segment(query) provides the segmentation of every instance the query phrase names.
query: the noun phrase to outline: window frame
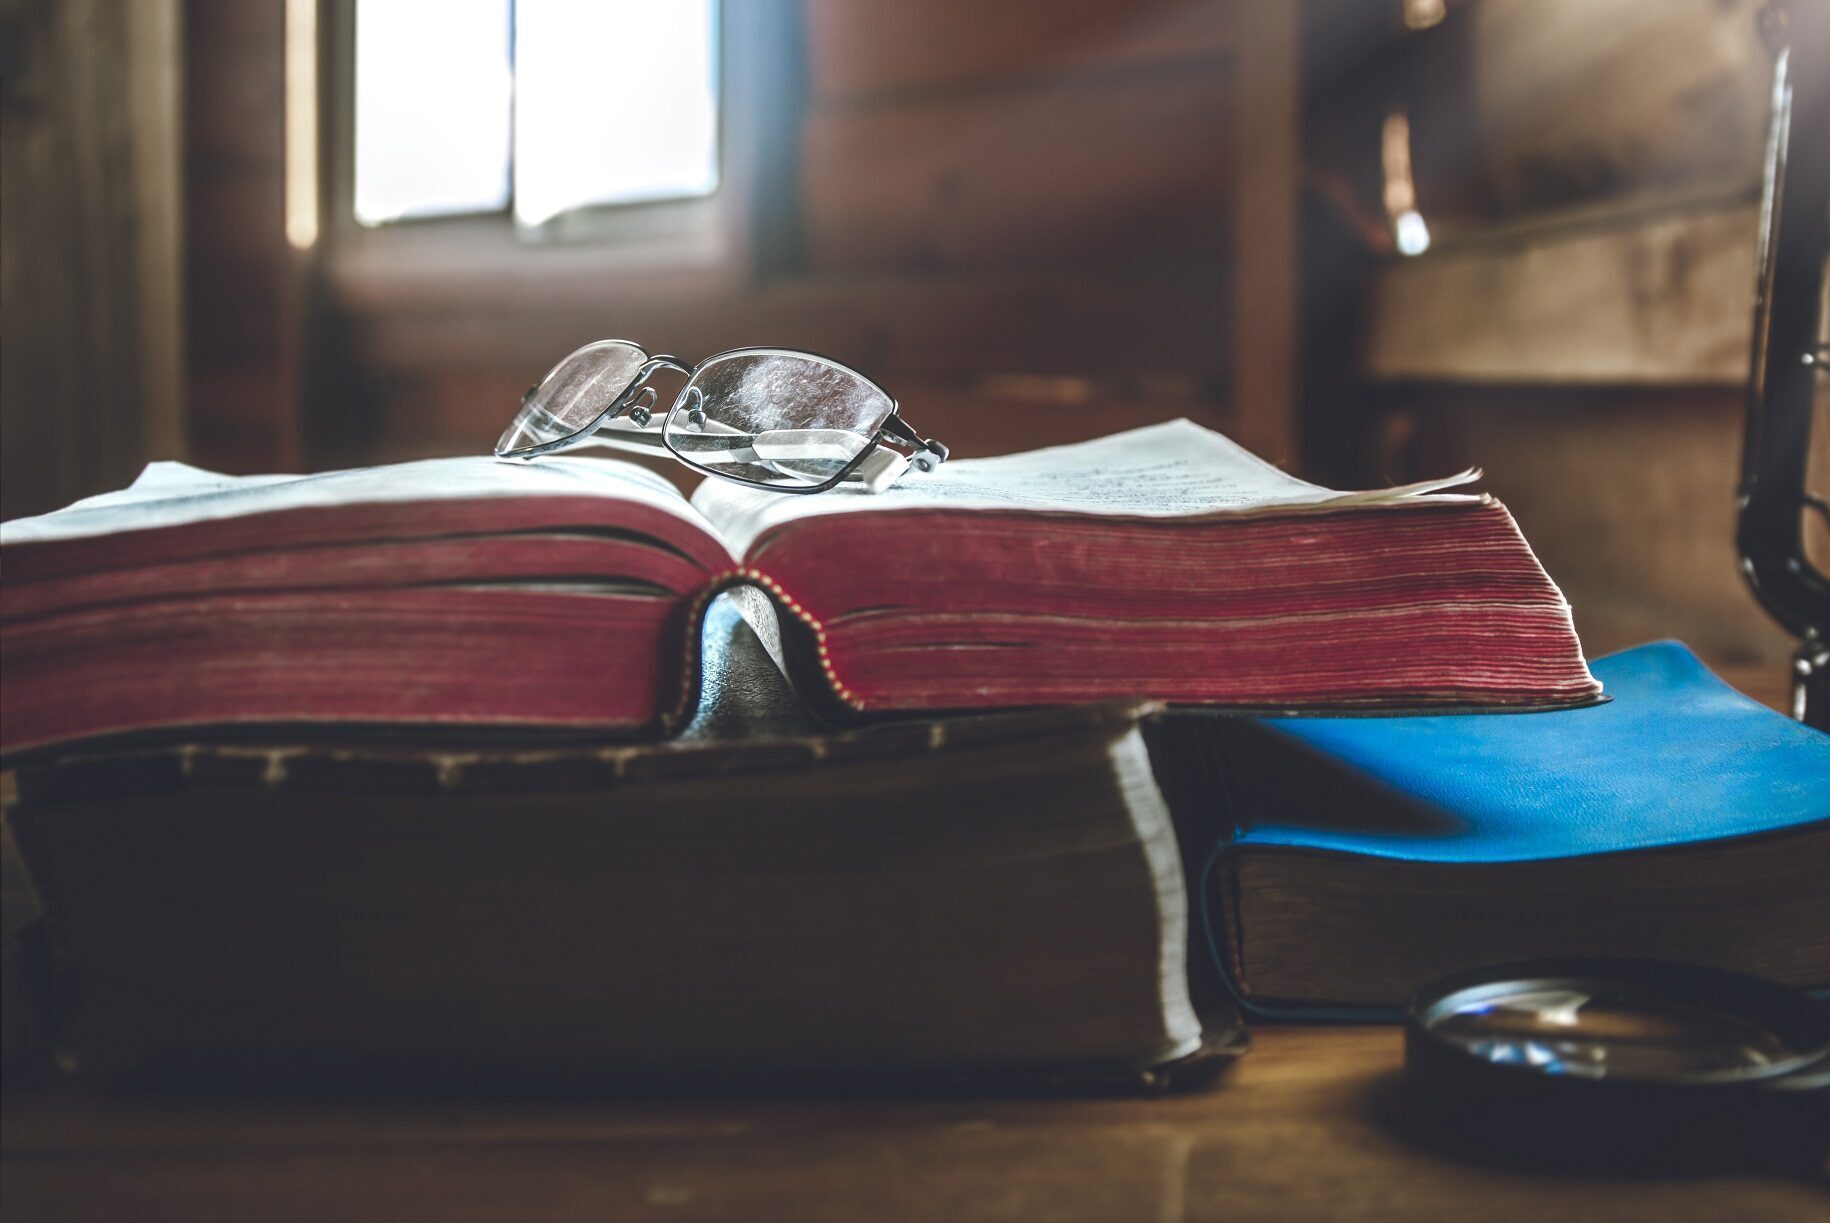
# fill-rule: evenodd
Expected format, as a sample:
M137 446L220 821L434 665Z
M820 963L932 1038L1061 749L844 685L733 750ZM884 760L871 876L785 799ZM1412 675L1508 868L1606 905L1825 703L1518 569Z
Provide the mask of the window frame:
M588 293L647 293L661 280L672 286L729 287L758 273L757 250L782 251L782 219L794 213L798 130L805 89L798 0L723 0L717 20L719 102L718 185L709 195L579 208L531 229L516 223L511 206L500 212L409 218L378 226L364 226L355 217L355 0L319 0L321 247L330 280L358 299L391 296L394 288L435 293L523 292L533 285L563 301Z

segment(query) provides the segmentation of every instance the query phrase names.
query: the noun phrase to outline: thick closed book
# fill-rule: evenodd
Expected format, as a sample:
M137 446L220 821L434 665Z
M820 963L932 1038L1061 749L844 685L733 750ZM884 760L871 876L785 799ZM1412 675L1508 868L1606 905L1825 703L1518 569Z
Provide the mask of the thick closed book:
M0 749L12 754L131 734L366 726L438 737L470 733L596 740L673 734L695 705L700 618L714 593L750 585L776 603L789 665L805 698L836 719L1135 698L1249 709L1569 706L1597 696L1564 602L1501 505L1489 497L1439 490L1458 481L1340 494L1290 477L1205 428L1181 421L1028 454L955 462L877 495L846 489L797 498L709 480L689 501L652 472L625 462L564 456L520 464L464 457L301 477L227 477L157 463L132 488L0 528L0 656L6 675Z
M1664 641L1602 658L1593 665L1612 700L1589 708L1508 716L1237 719L1203 728L1180 723L1180 736L1202 735L1210 801L1229 826L1201 882L1213 950L1239 998L1263 1013L1391 1012L1420 983L1452 971L1505 961L1564 955L1632 956L1702 963L1811 988L1830 986L1830 738L1749 700L1716 678L1682 645Z
M43 904L52 986L45 1004L63 1063L98 1077L178 1070L375 1082L431 1080L948 1086L1152 1090L1201 1082L1242 1047L1235 1028L1197 1017L1186 972L1189 917L1178 843L1139 730L1144 707L1110 704L809 734L803 712L744 624L721 603L708 626L708 700L680 742L516 750L313 744L207 744L74 754L20 769L20 798L7 817Z

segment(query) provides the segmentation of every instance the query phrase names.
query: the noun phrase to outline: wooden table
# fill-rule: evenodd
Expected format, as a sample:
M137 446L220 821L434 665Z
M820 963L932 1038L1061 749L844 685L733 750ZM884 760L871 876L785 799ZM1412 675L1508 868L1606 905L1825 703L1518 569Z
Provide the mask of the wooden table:
M1583 1177L1486 1166L1434 1153L1393 1122L1400 1042L1395 1028L1262 1028L1255 1048L1220 1085L1196 1095L1152 1100L485 1100L152 1098L81 1093L66 1084L13 1091L4 1102L0 1208L7 1223L58 1220L523 1220L984 1220L1515 1219L1555 1223L1597 1220L1830 1220L1830 1181L1757 1176Z
M1586 1223L1590 1220L1830 1220L1830 1178L1700 1175L1665 1178L1560 1175L1449 1155L1405 1126L1397 1099L1401 1041L1396 1028L1262 1027L1253 1050L1212 1090L1168 1099L540 1100L143 1097L83 1091L65 1082L21 1088L13 1075L0 1099L0 1216L8 1223L44 1220L325 1221L732 1220L1085 1220L1100 1223L1274 1219L1438 1219ZM1769 669L1732 679L1770 704L1783 701L1783 676Z

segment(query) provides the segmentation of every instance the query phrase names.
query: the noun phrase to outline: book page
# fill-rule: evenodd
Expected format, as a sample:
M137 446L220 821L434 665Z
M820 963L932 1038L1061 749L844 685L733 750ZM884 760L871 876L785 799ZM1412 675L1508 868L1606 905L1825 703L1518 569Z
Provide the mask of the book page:
M0 524L0 544L62 540L301 508L367 503L458 500L495 497L596 496L638 502L664 510L705 530L707 524L667 480L636 464L596 458L546 457L531 463L470 455L308 475L225 476L176 462L154 462L126 489L81 500L59 511Z
M1263 461L1222 435L1185 419L1123 432L1101 439L1000 457L950 461L931 473L910 472L893 488L877 494L847 486L814 495L784 495L709 479L694 494L693 503L740 555L765 531L803 517L846 512L912 510L1011 510L1143 518L1223 516L1291 506L1386 504L1475 480L1475 472L1404 487L1364 492L1339 492L1303 481Z

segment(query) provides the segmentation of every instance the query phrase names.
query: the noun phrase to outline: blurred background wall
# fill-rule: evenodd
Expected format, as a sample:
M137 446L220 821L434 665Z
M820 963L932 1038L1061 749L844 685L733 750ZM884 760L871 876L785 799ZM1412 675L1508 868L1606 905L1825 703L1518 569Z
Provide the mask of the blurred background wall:
M809 347L857 366L889 387L918 426L969 456L1066 441L1185 414L1297 471L1339 485L1377 484L1481 465L1571 599L1591 653L1665 634L1685 637L1722 666L1777 667L1786 647L1741 587L1731 542L1761 154L1772 62L1752 0L726 0L715 15L717 182L709 194L585 208L528 223L511 163L502 198L440 216L359 222L360 31L385 5L409 25L404 73L448 57L466 12L516 19L508 0L0 0L4 130L3 407L4 515L34 512L125 482L148 456L238 471L308 469L486 449L527 385L578 343L615 335L694 359L747 343ZM657 93L630 85L657 44L594 44L581 32L571 114L663 124ZM457 124L453 148L502 142L483 105L503 81L482 72L422 101L415 122ZM544 127L509 137L503 158L531 158ZM512 91L527 119L542 77Z
M179 0L60 0L0 0L0 517L41 510L131 481L148 455L178 453L187 446L182 400L181 245L183 181L180 88L182 55Z

